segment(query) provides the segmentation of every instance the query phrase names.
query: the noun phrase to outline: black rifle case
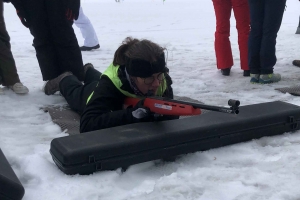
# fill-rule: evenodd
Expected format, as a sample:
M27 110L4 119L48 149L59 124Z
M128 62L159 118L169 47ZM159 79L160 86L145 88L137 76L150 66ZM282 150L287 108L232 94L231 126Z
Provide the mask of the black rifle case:
M265 136L269 136L281 134L299 129L298 125L300 118L300 107L295 105L279 101L243 106L240 107L240 111L239 115L216 112L211 112L201 115L175 120L159 122L152 122L132 124L95 131L53 139L51 143L50 152L55 163L65 174L88 174L102 170L111 170L121 167L125 168L133 164L159 159L166 159L177 155L206 150L227 145L238 143Z
M0 150L0 199L3 200L21 200L23 197L25 192L23 187L13 170L7 160L1 149Z

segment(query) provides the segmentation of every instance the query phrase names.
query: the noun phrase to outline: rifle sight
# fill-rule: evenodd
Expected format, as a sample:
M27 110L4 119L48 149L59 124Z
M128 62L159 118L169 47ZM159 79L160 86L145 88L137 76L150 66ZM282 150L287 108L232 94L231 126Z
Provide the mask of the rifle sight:
M232 107L238 107L240 105L240 101L238 100L229 99L228 101L228 105Z

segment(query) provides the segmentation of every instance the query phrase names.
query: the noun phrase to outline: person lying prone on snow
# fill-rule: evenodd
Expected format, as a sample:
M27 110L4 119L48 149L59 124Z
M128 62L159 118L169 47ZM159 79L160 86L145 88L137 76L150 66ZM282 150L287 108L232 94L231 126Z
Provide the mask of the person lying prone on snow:
M154 95L173 99L172 82L171 78L168 74L168 69L165 62L164 49L157 44L147 40L140 40L129 37L127 37L116 51L114 57L113 62L102 74L98 71L89 63L84 66L85 76L84 81L84 85L70 72L65 72L56 78L47 82L44 88L45 94L50 95L60 91L72 109L81 113L80 132L85 132L123 125L141 122L146 122L158 120L165 120L178 119L180 116L165 116L155 117L147 108L143 106L143 98ZM128 97L134 97L142 99L133 107L124 108L124 100Z

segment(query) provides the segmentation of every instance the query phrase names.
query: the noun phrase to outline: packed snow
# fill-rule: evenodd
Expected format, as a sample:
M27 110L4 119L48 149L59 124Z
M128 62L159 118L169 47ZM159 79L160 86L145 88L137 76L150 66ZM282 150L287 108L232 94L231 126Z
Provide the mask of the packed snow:
M175 200L191 199L196 200L252 200L257 199L296 200L300 198L300 131L259 139L224 147L182 156L175 161L158 165L152 161L131 166L124 174L119 170L99 172L89 175L66 175L55 165L49 152L51 140L68 135L51 121L51 117L40 108L46 105L65 105L65 100L60 95L46 96L41 89L44 84L34 50L30 33L20 22L12 4L5 4L5 18L8 31L11 37L12 51L14 55L21 80L30 90L29 95L17 95L6 88L5 94L0 96L0 146L25 189L24 200L150 200L158 199ZM300 69L292 65L293 59L299 59L300 35L295 34L298 25L300 1L288 0L277 42L277 63L274 71L282 74L282 80L278 83L266 85L250 84L250 77L243 77L239 64L239 55L234 16L231 20L231 41L234 58L234 64L230 77L223 76L217 69L214 48L215 17L212 0L124 0L117 3L113 0L82 0L83 11L91 20L99 38L101 48L90 52L82 52L83 63L92 62L97 70L103 71L112 61L115 50L126 36L149 39L168 48L168 65L173 82L174 95L190 97L211 105L226 106L228 99L239 99L242 105L246 105L279 100L300 106L300 97L281 93L273 88L296 86L300 78ZM78 28L74 27L80 46L84 43Z

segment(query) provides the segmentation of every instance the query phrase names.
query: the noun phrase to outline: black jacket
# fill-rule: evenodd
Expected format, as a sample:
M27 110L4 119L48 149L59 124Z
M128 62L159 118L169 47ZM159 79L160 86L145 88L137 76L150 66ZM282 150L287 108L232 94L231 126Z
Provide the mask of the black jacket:
M117 89L110 79L103 74L94 91L94 93L88 104L86 106L81 116L80 128L80 132L87 132L106 128L129 124L136 123L141 121L133 117L132 114L133 108L129 108L123 109L124 100L128 96L126 96ZM123 84L121 89L125 90L133 94L134 93L125 75L124 66L120 66L118 73L118 75ZM165 73L167 85L167 89L163 95L164 97L173 98L173 93L171 85L172 81L169 75ZM160 120L178 119L178 116L163 116Z

